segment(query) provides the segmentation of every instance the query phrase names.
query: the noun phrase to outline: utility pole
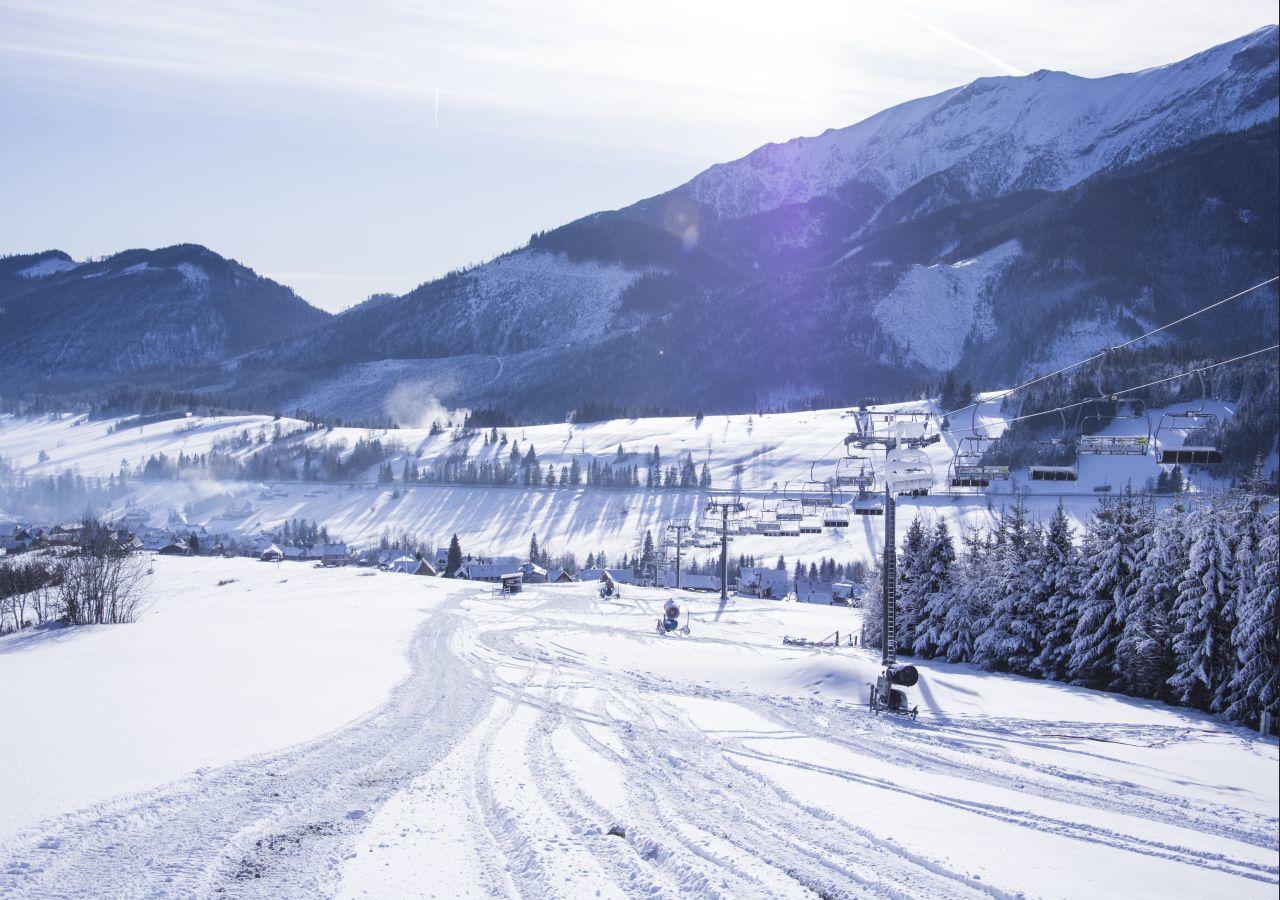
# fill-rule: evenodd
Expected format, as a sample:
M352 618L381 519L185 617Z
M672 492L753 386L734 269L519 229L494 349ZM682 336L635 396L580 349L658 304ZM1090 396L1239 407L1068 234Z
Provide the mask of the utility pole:
M687 523L680 523L678 524L669 524L667 528L669 532L674 532L676 536L676 582L675 586L678 591L682 587L681 576L681 556L683 533L692 527Z

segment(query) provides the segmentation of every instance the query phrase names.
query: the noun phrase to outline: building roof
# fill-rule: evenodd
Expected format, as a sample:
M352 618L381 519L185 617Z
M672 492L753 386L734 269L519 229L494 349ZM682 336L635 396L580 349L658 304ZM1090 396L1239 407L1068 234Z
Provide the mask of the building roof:
M470 562L463 565L459 571L463 578L472 580L487 579L499 579L510 574L521 575L518 571L513 573L510 564L503 564Z

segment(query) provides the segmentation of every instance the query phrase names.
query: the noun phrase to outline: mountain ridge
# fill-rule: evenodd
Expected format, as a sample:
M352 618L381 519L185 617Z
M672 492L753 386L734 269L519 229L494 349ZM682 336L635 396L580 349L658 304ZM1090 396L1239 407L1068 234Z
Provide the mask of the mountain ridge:
M284 405L314 397L336 408L386 405L385 396L414 392L460 405L500 406L518 414L559 417L585 403L718 409L749 408L790 397L848 398L914 392L949 372L987 383L1013 378L1087 344L1115 343L1276 270L1277 27L1271 25L1171 64L1092 79L1044 69L1025 76L992 76L892 107L848 126L759 148L736 160L715 164L675 188L616 210L597 212L532 236L527 245L422 284L400 297L376 297L332 317L305 317L304 327L226 352L217 378L245 388L278 382ZM1239 324L1226 319L1216 334L1177 333L1174 338L1224 345L1243 335Z

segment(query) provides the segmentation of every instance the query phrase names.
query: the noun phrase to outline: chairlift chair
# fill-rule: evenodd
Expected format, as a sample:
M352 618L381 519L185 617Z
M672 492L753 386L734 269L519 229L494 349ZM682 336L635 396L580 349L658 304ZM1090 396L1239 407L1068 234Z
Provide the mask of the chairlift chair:
M851 507L852 514L859 516L881 516L885 513L883 496L878 486L874 471L869 462L866 467L860 470L858 489Z
M804 510L800 500L789 498L778 502L775 512L775 516L778 522L791 522L800 521L804 516Z
M1163 465L1215 465L1223 462L1223 454L1219 445L1220 421L1217 415L1202 409L1192 411L1162 414L1155 433L1154 441L1157 448L1158 462ZM1182 442L1173 445L1168 439L1176 434L1182 436Z
M987 449L996 439L985 436L967 436L960 439L948 468L948 485L953 488L987 488L993 480L1007 480L1009 476L1009 466L982 465L982 460Z
M932 464L925 452L917 447L901 446L887 452L886 460L886 478L893 492L899 496L926 496L934 484L934 474Z
M849 507L846 503L841 503L824 510L822 517L822 526L825 528L846 528L850 525L849 511Z
M1032 481L1067 482L1078 482L1078 455L1075 455L1075 439L1064 436L1070 431L1065 411L1060 412L1064 437L1038 440L1038 460L1029 466L1029 476ZM1069 465L1062 465L1060 458L1068 447L1072 455ZM1045 457L1049 457L1050 461L1045 463Z
M884 512L884 503L879 494L870 492L855 499L852 511L855 515L864 516L882 516Z
M1081 423L1081 432L1076 439L1078 453L1097 455L1148 455L1152 441L1152 427L1150 417L1146 414L1145 407L1138 401L1141 411L1123 415L1119 414L1113 416L1111 422L1133 422L1136 426L1132 434L1086 434L1090 429L1090 423L1100 431L1104 426L1103 416L1095 413L1085 417Z
M854 446L864 448L877 444L892 446L905 443L920 446L936 443L941 437L932 413L927 411L906 411L874 412L862 408L854 413L855 431L845 439L846 447Z

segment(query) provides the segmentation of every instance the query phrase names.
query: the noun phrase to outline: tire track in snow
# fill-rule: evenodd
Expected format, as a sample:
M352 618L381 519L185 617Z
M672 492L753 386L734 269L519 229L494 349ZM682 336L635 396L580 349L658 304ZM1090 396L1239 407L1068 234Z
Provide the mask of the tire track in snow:
M933 864L925 865L874 845L833 817L777 801L783 798L767 782L727 763L720 748L702 732L656 710L653 699L631 685L635 677L604 679L602 670L590 668L576 653L554 656L531 649L510 630L485 635L484 643L496 652L512 658L602 678L610 700L633 717L622 725L620 737L632 756L627 767L629 796L635 809L648 810L649 830L627 822L628 840L644 857L664 866L712 867L711 878L690 886L693 893L707 893L717 881L748 879L756 884L751 892L790 893L786 885L822 896L903 896L903 884L910 894L938 896L984 896L992 889ZM712 836L716 847L687 844L670 837L688 829ZM519 638L554 628L541 625L520 630ZM746 875L751 870L760 873L762 863L772 876Z
M246 896L299 897L333 893L340 862L376 808L439 762L475 725L489 699L488 686L448 648L450 637L460 624L456 612L431 612L410 643L411 674L394 688L385 706L339 731L297 747L196 774L148 793L112 800L40 824L0 845L0 893L16 896L63 896L82 892L88 885L99 896Z

